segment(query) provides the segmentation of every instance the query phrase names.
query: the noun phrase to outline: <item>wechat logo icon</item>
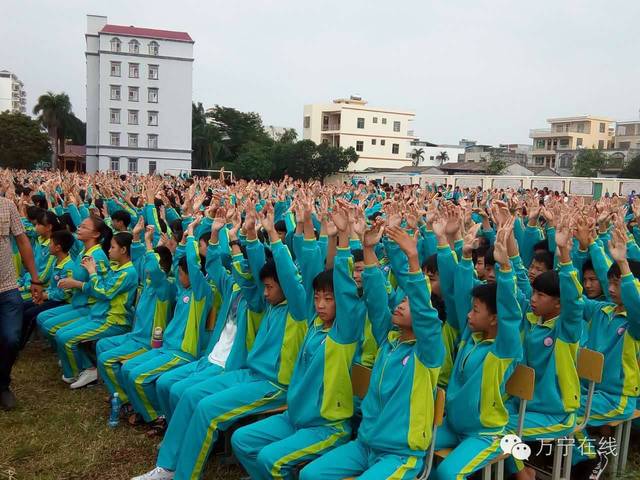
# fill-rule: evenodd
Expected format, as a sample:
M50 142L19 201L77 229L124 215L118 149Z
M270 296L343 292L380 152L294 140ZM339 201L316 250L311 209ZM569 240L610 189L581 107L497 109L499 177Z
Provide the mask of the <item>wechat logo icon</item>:
M503 437L500 441L500 446L502 450L505 454L509 454L518 460L524 461L529 459L532 452L529 446L522 442L519 436L512 434L510 434Z

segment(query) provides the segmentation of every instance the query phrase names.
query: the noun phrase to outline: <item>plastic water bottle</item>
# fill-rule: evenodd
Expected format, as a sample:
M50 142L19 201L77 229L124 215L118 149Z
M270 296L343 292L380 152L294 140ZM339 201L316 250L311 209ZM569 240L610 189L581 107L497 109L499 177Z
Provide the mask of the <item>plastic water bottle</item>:
M163 331L161 327L156 327L154 330L152 338L152 343L151 345L153 349L162 347L163 343Z
M119 422L120 400L117 392L113 394L111 401L111 409L110 416L108 421L108 425L110 428L114 428L118 426Z

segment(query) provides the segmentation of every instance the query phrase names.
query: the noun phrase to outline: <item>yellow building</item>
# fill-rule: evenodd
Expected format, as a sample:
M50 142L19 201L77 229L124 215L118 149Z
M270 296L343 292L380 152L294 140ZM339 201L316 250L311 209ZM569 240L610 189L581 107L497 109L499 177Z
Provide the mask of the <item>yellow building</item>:
M613 120L602 116L586 115L580 116L548 119L547 122L552 126L547 129L536 129L530 130L530 136L533 140L533 148L531 152L531 165L555 168L556 154L561 153L565 150L590 149L605 149L613 147Z
M304 106L303 138L311 140L317 144L324 143L345 148L353 147L359 155L359 160L348 167L352 171L362 171L368 168L383 168L394 169L413 164L411 158L406 158L410 147L410 142L415 139L410 128L410 123L415 116L414 112L367 106L367 102L356 96L352 96L348 99L336 99L330 104L310 104Z

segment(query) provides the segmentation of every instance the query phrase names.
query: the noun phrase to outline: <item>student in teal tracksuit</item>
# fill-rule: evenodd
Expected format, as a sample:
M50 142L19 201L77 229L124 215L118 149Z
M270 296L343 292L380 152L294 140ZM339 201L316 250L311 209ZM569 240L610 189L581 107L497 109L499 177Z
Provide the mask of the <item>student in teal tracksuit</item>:
M612 422L628 419L634 412L640 391L640 370L638 366L638 357L640 349L640 263L627 259L629 244L636 241L627 237L625 226L617 226L613 233L612 242L609 251L615 263L611 267L608 274L609 287L608 292L612 302L599 302L586 299L585 304L587 323L584 347L604 353L604 365L602 381L596 386L588 425L596 427ZM574 464L585 458L584 452L574 449ZM584 415L584 404L578 411L579 418ZM583 385L583 395L586 391L586 385Z
M438 431L436 449L453 448L452 452L437 467L434 478L439 480L465 478L482 467L500 454L499 437L504 431L509 419L509 414L504 402L506 381L514 365L522 357L522 347L519 331L522 315L517 299L515 276L510 263L507 248L508 237L512 234L512 222L499 229L493 255L500 268L496 273L497 284L479 285L472 290L473 301L471 311L467 312L458 309L459 323L464 326L457 354L447 390L446 417L443 425ZM468 295L468 292L459 292L457 282L455 295Z
M251 349L259 323L260 316L248 310L248 306L240 287L235 281L232 274L225 270L221 261L222 252L218 242L220 230L224 227L224 218L219 218L212 224L211 235L206 258L206 269L209 280L213 281L221 296L222 301L217 313L216 323L208 345L200 359L161 375L156 384L156 389L162 412L169 421L183 393L192 386L210 379L223 372L243 368L246 363L247 352Z
M132 331L120 336L101 339L96 345L97 365L98 371L110 394L117 392L122 403L128 402L128 397L122 385L121 369L124 362L152 349L152 334L158 326L164 332L173 310L176 293L174 278L170 277L172 262L171 252L165 247L159 247L154 251L151 241L153 234L153 227L148 227L145 237L147 251L142 260L144 273L142 293L137 303Z
M77 237L84 245L84 249L75 260L73 271L73 278L62 279L57 285L61 288L66 290L74 287L74 280L84 283L89 281L89 275L86 270L81 264L82 258L91 257L96 263L96 273L99 279L104 280L109 270L109 260L101 243L110 242L111 236L111 231L100 218L91 216L84 220L80 225L77 231ZM43 335L55 345L53 338L58 329L88 316L90 307L98 300L81 289L74 288L70 304L55 308L39 314L37 318L38 325Z
M280 406L285 402L286 392L292 373L295 361L307 329L306 314L306 305L303 298L285 299L283 290L295 288L291 286L281 287L279 282L293 284L299 282L289 251L278 238L271 245L275 262L265 262L264 248L258 241L254 228L248 228L247 245L250 272L246 270L236 238L231 240L234 256L234 278L240 285L251 311L264 313L252 348L247 357L247 368L225 372L208 381L199 383L185 390L174 411L158 455L157 468L135 479L142 480L183 479L200 477L206 460L220 429L225 429L240 418ZM268 204L263 210L262 225L272 239L277 237L273 224L273 208Z
M133 314L133 303L138 282L138 276L130 258L132 237L130 233L123 232L115 235L111 241L109 255L114 264L108 275L104 278L97 276L97 264L90 258L85 259L82 264L89 274L89 281L84 283L77 281L76 288L80 288L97 301L91 306L89 317L63 327L56 332L55 337L59 359L61 360L65 381L80 375L77 381L72 384L72 388L80 388L98 379L97 372L90 359L83 349L78 347L80 343L121 334L129 330Z
M388 234L392 240L398 243L409 259L409 270L394 271L397 281L407 296L392 313L387 302L385 277L379 268L373 245L379 240L380 226L376 225L373 230L367 232L364 243L365 267L363 285L366 302L377 307L370 310L379 312L371 320L375 336L381 346L373 368L369 389L362 403L362 419L356 440L335 449L309 464L301 471L300 480L341 479L352 476L364 479L381 479L386 478L413 479L422 469L425 452L430 445L434 411L434 395L438 376L444 353L441 324L437 312L431 305L428 282L420 268L416 242L398 227L388 228Z
M549 271L540 274L533 282L533 295L531 299L531 311L526 313L523 325L523 363L535 370L534 398L528 402L521 439L525 441L560 438L573 432L576 421L576 412L580 405L580 384L576 366L578 349L582 331L584 302L582 297L583 291L577 272L571 261L572 236L567 228L559 227L555 237L559 251L559 272ZM519 418L517 398L508 403L510 418L507 428L508 433L516 433ZM510 457L507 463L511 472L524 469L523 463Z
M200 261L197 249L197 243L192 234L196 225L194 221L186 231L186 256L179 259L179 283L176 304L173 316L163 336L163 344L161 348L151 350L127 361L122 369L123 386L134 409L147 424L159 418L160 406L156 390L156 381L163 373L193 361L199 357L201 338L204 333L213 298L212 290L200 268Z
M287 394L287 411L242 428L235 432L232 438L233 451L252 479L291 478L293 468L302 462L307 462L348 441L351 431L350 419L353 414L354 406L350 370L364 326L364 315L357 316L361 305L357 287L352 275L353 265L346 220L342 226L334 270L323 271L322 255L316 240L309 208L306 217L305 240L299 259L301 273L304 281L293 290L285 290L285 296L305 297L309 308L309 328L297 359Z

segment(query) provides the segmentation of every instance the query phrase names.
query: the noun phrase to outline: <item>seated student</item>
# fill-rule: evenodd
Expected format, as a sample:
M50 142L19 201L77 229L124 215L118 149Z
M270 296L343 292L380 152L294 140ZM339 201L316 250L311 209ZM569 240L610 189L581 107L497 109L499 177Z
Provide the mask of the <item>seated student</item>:
M628 238L626 225L620 221L615 226L609 246L609 251L614 262L608 273L608 292L612 302L601 302L585 298L586 338L585 347L604 354L604 367L602 381L596 385L588 427L597 427L616 421L620 421L630 418L633 414L640 391L640 372L637 361L640 336L640 263L627 259L627 242L634 242L633 238ZM589 449L578 450L574 449L574 464L584 460ZM584 415L584 404L578 411L579 418ZM577 436L578 442L583 441L583 434ZM583 395L586 391L586 385L583 385ZM593 469L598 470L598 464Z
M528 274L529 282L533 283L536 277L541 274L549 271L553 270L554 266L554 255L550 252L546 250L541 250L534 253L533 258L530 265L528 269Z
M174 308L176 292L174 279L170 276L172 264L172 255L167 247L159 246L154 249L152 243L154 227L150 226L146 228L145 237L146 253L142 261L143 274L141 295L138 300L135 312L132 331L123 335L100 339L96 346L97 364L98 372L111 396L117 392L123 405L128 402L127 394L121 384L121 369L124 362L144 353L152 348L152 340L155 329L160 328L163 334Z
M526 313L523 328L523 363L535 370L535 381L534 398L528 402L521 439L525 441L560 438L573 432L576 421L576 412L580 405L580 384L576 368L577 354L582 331L584 301L582 297L582 287L578 280L577 272L571 261L571 250L573 239L569 229L568 216L560 220L555 236L559 257L559 273L552 270L539 274L533 282L533 294L531 298L531 311ZM516 478L525 479L535 478L535 471L511 457L506 462L511 474L518 471ZM516 433L519 418L517 399L508 402L510 417L507 432Z
M439 428L435 449L452 448L451 452L438 466L434 473L434 478L439 480L465 478L485 465L500 454L499 438L503 433L509 417L504 401L506 380L515 364L523 355L519 332L522 315L516 295L515 276L510 264L507 246L509 236L513 235L513 216L499 226L493 254L500 269L496 274L497 284L491 283L476 286L471 293L473 301L467 316L461 308L457 308L459 323L462 327L461 339L447 391L446 414L443 426ZM460 292L456 281L455 296L467 296L468 292Z
M64 290L72 289L72 296L70 304L54 308L41 313L37 317L37 324L43 335L55 346L54 336L58 329L88 316L90 312L88 308L97 301L97 297L89 296L88 292L73 286L89 281L89 275L86 269L81 264L82 260L89 257L93 259L96 265L96 273L100 279L104 279L109 271L109 261L105 252L109 251L111 240L111 231L99 217L91 216L82 221L77 231L77 239L83 243L84 248L74 262L73 271L73 278L63 278L58 283L58 287Z
M49 285L51 275L56 259L50 252L49 248L51 236L54 232L64 229L55 213L51 211L46 211L40 210L36 216L35 223L35 231L37 235L33 248L35 265L38 272L40 281L42 281L45 287ZM30 275L27 273L20 279L19 284L22 288L22 296L24 300L30 300Z
M430 444L434 410L434 394L443 352L440 320L430 302L428 283L420 267L416 238L408 235L398 227L389 228L387 233L409 259L409 271L393 271L406 296L392 314L388 306L384 273L380 270L374 248L383 232L380 222L365 234L363 245L366 266L363 275L363 284L366 301L376 305L378 314L371 318L374 333L381 346L372 372L369 390L362 403L362 419L356 439L329 452L305 467L300 474L300 480L341 479L351 476L365 479L381 479L385 478L412 479L421 471L425 452Z
M299 283L292 261L279 261L277 268L273 261L265 262L264 246L259 243L253 231L248 238L247 254L250 273L246 268L237 241L231 241L234 255L234 278L240 285L251 311L264 313L252 348L247 357L247 367L219 374L209 381L199 383L185 390L175 409L160 449L156 468L134 480L161 480L199 478L207 458L220 429L224 430L238 419L283 405L294 364L307 329L305 303L300 299L293 298L287 301L279 282ZM273 229L273 206L268 202L261 212L261 225L270 233ZM279 239L271 245L274 257L291 255ZM178 422L178 418L190 420Z
M151 350L126 361L121 371L122 385L137 415L130 417L130 423L135 424L143 422L148 424L158 419L160 406L156 390L156 382L161 374L193 361L200 356L200 339L204 332L212 301L212 290L200 268L197 245L193 232L199 221L194 221L188 227L182 242L186 249L186 256L182 256L178 262L178 270L179 282L175 309L162 338L163 343L161 348Z
M232 274L225 270L222 264L219 237L220 232L225 226L224 209L219 209L215 220L211 226L211 233L206 258L206 268L209 280L214 283L221 296L221 304L217 312L217 319L208 345L200 359L162 374L156 383L156 389L159 402L167 423L171 421L175 409L184 392L189 388L201 382L206 381L225 371L235 370L245 366L247 353L252 346L261 317L248 310L247 302L239 285L235 281ZM237 240L238 223L230 231L230 239ZM249 219L251 213L247 213L246 225L250 222L255 223L255 219ZM189 418L175 420L179 422L188 422Z
M349 226L347 212L335 213L336 225L339 231L338 255L335 260L335 270L323 271L322 254L316 240L311 214L312 207L305 208L305 239L299 260L303 284L284 285L285 298L303 298L308 306L309 329L294 368L287 395L287 411L239 429L233 434L232 443L236 456L253 479L290 478L294 467L302 462L307 462L348 441L351 431L350 419L354 412L353 391L350 375L351 366L364 325L364 315L359 311L360 301L356 282L352 276L353 260L349 246ZM285 255L280 255L275 251L276 262L292 261ZM278 242L277 233L272 230L270 241Z
M86 257L81 261L89 276L87 283L72 279L71 287L80 289L96 300L92 305L88 317L60 328L55 335L58 354L64 373L63 380L71 385L72 389L81 388L97 380L97 370L83 349L78 344L121 334L129 330L133 314L133 302L138 282L137 273L131 261L130 253L132 238L130 233L120 232L112 238L109 253L110 260L113 262L112 269L105 278L98 277L96 262L90 257ZM77 377L76 381L70 380Z
M69 252L75 240L72 234L65 230L55 232L51 235L48 247L50 254L55 260L55 264L51 273L48 287L44 290L41 297L33 301L25 302L23 314L23 331L22 346L24 346L28 340L34 327L37 316L42 312L67 304L71 299L71 291L59 288L58 283L61 279L72 277L73 273L73 262L69 254Z

